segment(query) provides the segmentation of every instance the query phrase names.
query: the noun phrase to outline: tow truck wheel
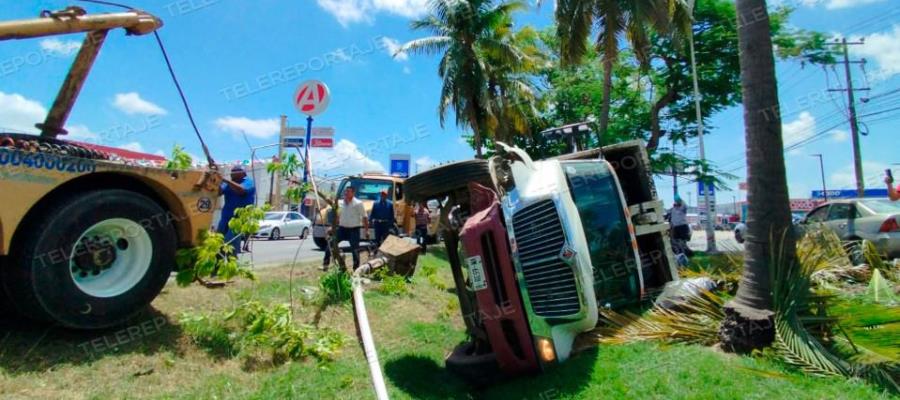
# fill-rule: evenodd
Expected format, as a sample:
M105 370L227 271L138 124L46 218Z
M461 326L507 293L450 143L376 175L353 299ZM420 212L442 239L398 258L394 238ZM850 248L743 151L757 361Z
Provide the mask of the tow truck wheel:
M79 195L48 207L45 216L33 223L17 242L10 264L0 272L4 288L21 315L75 329L102 329L120 324L144 309L160 292L170 275L175 262L176 238L169 215L149 197L125 190L100 190Z
M470 182L478 183L490 187L494 187L487 160L468 160L437 167L415 175L405 181L406 196L413 201L425 201L443 197L450 193L467 189Z
M318 248L320 250L324 251L326 248L328 244L326 238L324 238L314 237L313 239L315 244Z

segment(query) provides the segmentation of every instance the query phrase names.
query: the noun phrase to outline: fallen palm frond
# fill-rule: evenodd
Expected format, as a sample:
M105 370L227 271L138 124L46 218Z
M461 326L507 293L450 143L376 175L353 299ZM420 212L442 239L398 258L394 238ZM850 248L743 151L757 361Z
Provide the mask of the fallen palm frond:
M714 293L703 290L696 295L687 296L683 302L678 303L676 308L664 308L657 305L641 316L627 311L621 313L608 309L600 309L600 316L606 325L593 331L599 343L618 344L650 340L707 345L712 345L718 342L719 326L724 318L723 306L725 301Z
M793 262L789 261L783 246L771 255L772 275L773 305L775 328L775 339L773 346L787 363L813 375L856 377L865 379L894 393L900 393L900 388L892 376L892 370L876 365L861 365L850 362L832 353L803 326L799 315L809 310L810 285L812 273L823 266L826 260L833 255L834 249L828 248L821 249L809 248L798 245L798 259Z
M883 276L880 269L875 269L866 291L866 296L867 300L877 303L884 304L896 304L898 300L893 288L889 281L885 278Z

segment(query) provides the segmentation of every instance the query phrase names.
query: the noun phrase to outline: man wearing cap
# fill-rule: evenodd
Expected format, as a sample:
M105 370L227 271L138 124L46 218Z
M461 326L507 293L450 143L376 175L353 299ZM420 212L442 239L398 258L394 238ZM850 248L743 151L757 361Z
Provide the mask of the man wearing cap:
M339 243L342 241L348 241L351 249L353 261L353 269L355 270L359 267L360 261L359 256L360 228L362 227L365 234L365 238L369 240L369 223L363 203L355 197L355 190L351 185L343 190L343 199L339 201L338 224L338 228L336 234L331 238ZM323 260L323 270L327 270L331 262L331 245L325 247L325 256Z
M668 216L672 231L672 236L682 248L677 250L682 250L686 256L690 257L694 254L687 246L687 242L690 241L691 235L691 230L687 220L687 208L684 204L680 196L676 193L674 200L674 205L670 210Z
M255 186L253 180L247 176L245 169L242 165L235 165L230 172L230 178L224 178L220 188L220 194L224 196L224 203L216 232L223 233L226 242L230 243L234 249L235 256L241 252L241 242L244 238L238 237L228 226L229 221L233 218L235 210L239 208L254 204L255 194Z
M369 220L374 225L376 246L380 246L388 235L395 222L394 208L392 202L388 200L388 193L385 189L380 192L380 200L376 202L373 206L369 216Z

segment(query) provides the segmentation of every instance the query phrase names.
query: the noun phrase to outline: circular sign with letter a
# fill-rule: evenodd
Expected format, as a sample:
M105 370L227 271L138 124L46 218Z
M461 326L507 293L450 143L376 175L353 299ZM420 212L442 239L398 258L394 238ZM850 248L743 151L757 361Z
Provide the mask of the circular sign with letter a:
M330 102L330 91L327 85L320 81L316 80L310 80L301 84L298 88L294 96L294 103L297 109L303 114L310 116L316 116L324 112L327 108Z

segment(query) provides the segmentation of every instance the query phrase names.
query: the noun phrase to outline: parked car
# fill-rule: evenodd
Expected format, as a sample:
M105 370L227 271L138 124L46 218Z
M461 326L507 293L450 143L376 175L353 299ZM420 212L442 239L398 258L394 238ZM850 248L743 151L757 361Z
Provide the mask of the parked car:
M738 243L742 244L745 242L746 234L747 227L745 223L740 222L735 225L734 232L735 239Z
M259 238L264 237L270 240L277 240L282 238L295 236L301 239L305 238L309 235L312 224L310 220L298 212L289 211L283 211L279 212L267 212L260 224L260 230L253 236Z
M843 240L850 243L865 240L872 242L881 253L889 258L900 258L900 225L897 220L900 215L900 203L894 202L887 199L850 199L830 201L812 210L801 221L798 225L802 231L814 225L820 225L835 232Z

